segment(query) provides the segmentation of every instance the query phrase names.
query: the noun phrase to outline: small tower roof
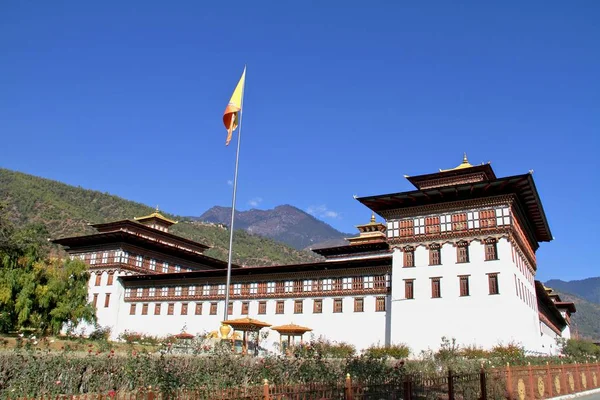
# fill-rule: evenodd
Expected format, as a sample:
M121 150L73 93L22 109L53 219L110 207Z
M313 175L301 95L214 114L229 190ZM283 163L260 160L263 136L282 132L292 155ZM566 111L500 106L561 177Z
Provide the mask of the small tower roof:
M474 166L469 163L466 152L463 155L463 159L461 165L460 163L457 167L450 169L444 169L446 170L441 169L438 171L442 172L445 172L450 171L463 169L467 168L471 168Z
M147 222L153 219L160 221L163 224L169 226L177 223L177 221L172 220L165 217L161 214L160 215L158 207L157 205L155 212L152 213L148 215L140 217L134 217L134 221L135 220L141 223Z

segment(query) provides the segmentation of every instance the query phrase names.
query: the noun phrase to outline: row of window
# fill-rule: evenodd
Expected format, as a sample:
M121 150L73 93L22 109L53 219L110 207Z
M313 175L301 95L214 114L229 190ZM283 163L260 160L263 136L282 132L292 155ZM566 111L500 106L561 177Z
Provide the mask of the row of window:
M359 276L339 278L332 278L305 280L294 280L269 282L235 283L230 287L230 294L236 296L264 295L273 294L292 294L316 292L363 290L380 289L384 290L390 287L390 276L386 274L374 276ZM164 297L181 296L224 296L226 284L207 284L205 285L174 286L157 288L153 287L125 288L125 298L136 297L149 297L160 296Z
M116 263L129 264L138 268L143 268L152 271L158 271L163 273L184 272L188 272L192 269L182 267L176 264L169 264L168 262L145 258L141 255L134 255L122 250L113 250L115 251L110 251L86 253L79 254L79 258L84 261L88 261L90 265L106 264L111 263ZM76 257L72 255L71 258Z
M511 224L509 208L505 206L493 209L465 212L407 219L387 222L387 234L388 238L414 236L428 234L433 234L444 232L461 231L510 225Z
M488 276L488 291L490 295L494 295L499 294L498 279L498 273L489 273ZM442 298L441 281L441 277L434 277L430 278L431 284L431 298ZM470 276L466 275L458 276L460 285L459 294L461 296L470 296L470 283L469 285ZM414 299L414 289L415 279L404 279L405 287L405 299Z
M375 312L384 312L386 308L385 296L376 297L375 308ZM323 299L313 299L313 314L319 314L323 312ZM364 312L364 298L354 298L354 312ZM333 299L333 313L343 313L343 299ZM304 304L305 300L294 300L294 314L300 314L304 313ZM275 314L285 314L285 301L277 301L275 304ZM267 314L267 301L258 301L258 315ZM250 302L242 302L241 307L241 315L249 315ZM189 303L181 303L180 315L188 315ZM203 303L190 303L195 305L195 315L202 315ZM216 315L218 304L217 302L210 303L209 315ZM174 311L175 303L168 303L167 308L167 315L173 315ZM149 303L143 303L141 306L141 315L147 315ZM135 315L138 306L135 302L130 305L130 315ZM160 315L161 311L161 303L155 303L154 315ZM110 304L110 293L106 293L105 298L104 307L108 308ZM97 308L98 294L93 294L93 305ZM230 303L228 312L230 316L233 314L233 304Z
M485 253L485 261L498 260L497 244L497 240L493 238L484 239ZM456 263L470 263L469 248L469 243L466 241L459 241L456 246L457 253ZM436 243L429 245L429 265L442 265L441 250L441 245ZM415 248L412 246L407 246L403 248L403 263L404 267L415 267Z
M526 304L533 310L537 310L537 298L521 280L515 274L514 277L515 283L516 295Z

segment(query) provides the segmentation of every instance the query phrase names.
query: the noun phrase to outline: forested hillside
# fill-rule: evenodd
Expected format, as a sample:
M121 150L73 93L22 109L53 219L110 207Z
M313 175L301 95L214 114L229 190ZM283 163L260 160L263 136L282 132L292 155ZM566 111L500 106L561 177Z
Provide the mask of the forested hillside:
M18 226L30 223L44 223L52 238L91 233L95 231L87 224L134 218L151 213L154 209L143 204L126 200L110 194L68 185L58 182L0 168L0 203L5 205L8 217ZM311 262L317 260L317 256L307 251L300 251L268 239L236 230L234 237L234 262L245 265L269 265L289 263ZM206 254L226 261L229 236L229 231L220 227L200 223L161 211L167 217L181 221L170 229L174 233L213 247Z

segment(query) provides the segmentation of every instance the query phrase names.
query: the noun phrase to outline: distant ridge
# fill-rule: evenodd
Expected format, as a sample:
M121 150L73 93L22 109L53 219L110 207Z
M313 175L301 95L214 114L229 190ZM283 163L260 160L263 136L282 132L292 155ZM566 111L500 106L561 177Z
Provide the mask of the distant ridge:
M40 223L45 224L52 238L94 233L87 223L98 223L131 218L151 213L153 208L143 204L123 199L116 196L22 173L0 168L0 204L4 205L7 216L17 224ZM252 266L312 262L320 259L316 254L306 251L300 251L266 238L250 234L243 231L235 231L234 261L239 264ZM181 221L170 230L174 233L213 247L207 251L207 255L223 260L227 259L229 236L228 230L216 226L196 223L188 219L163 212L166 217Z
M344 238L356 235L339 232L328 224L301 210L296 207L287 204L278 206L273 209L267 210L252 209L247 211L236 211L235 220L235 228L244 230L250 233L270 238L289 245L299 250L304 249L322 247L324 242L330 245L339 245L345 243ZM214 206L200 216L190 218L202 221L230 226L231 207Z

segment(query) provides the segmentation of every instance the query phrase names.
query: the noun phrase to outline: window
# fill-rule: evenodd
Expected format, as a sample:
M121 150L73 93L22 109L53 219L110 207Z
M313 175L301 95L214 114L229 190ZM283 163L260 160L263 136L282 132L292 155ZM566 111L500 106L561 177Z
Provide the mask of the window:
M164 273L168 273L169 271L169 263L167 262L163 262L162 268L162 272ZM151 260L150 265L150 269L154 270L155 268L156 262L155 260Z
M434 217L429 217L425 218L426 229L426 233L428 234L432 234L439 233L440 231L440 217L436 216Z
M354 301L354 312L364 312L364 299L362 298L355 298Z
M488 274L489 294L492 295L499 294L498 279L498 274L496 273L490 273L492 274Z
M161 290L161 296L166 297L168 294L168 287L162 287Z
M303 283L303 291L308 292L312 291L312 280L304 280Z
M414 234L415 235L425 234L425 218L416 218L413 220Z
M181 286L177 286L176 288L175 286L175 295L177 296L181 296L182 294L182 288Z
M351 290L352 288L352 277L342 278L342 289L345 290Z
M313 313L318 314L322 313L322 300L320 299L315 299L313 303Z
M469 288L469 277L467 276L461 276L459 277L460 283L460 296L469 296L470 293Z
M194 285L188 287L188 295L191 296L195 296L196 292L196 286Z
M299 293L303 291L303 281L301 280L295 280L294 283L294 291L295 293Z
M103 252L102 257L101 263L106 264L104 263L108 263L108 257L109 253L107 252Z
M274 282L268 282L267 285L267 293L275 293L276 287L276 283Z
M181 315L187 315L188 313L188 304L186 303L182 303L181 306Z
M218 288L217 292L219 296L220 295L224 296L225 294L225 286L224 284L220 284L219 286L218 284Z
M181 266L177 265L175 267L175 272L177 273L181 272Z
M202 303L198 302L199 303L195 303L195 315L202 315Z
M90 264L92 265L96 264L96 261L97 253L92 253L91 256L90 260Z
M496 208L495 212L496 214L496 225L500 226L505 225L510 225L510 212L508 207L504 207L500 208Z
M233 285L233 295L241 295L242 285L239 283Z
M498 259L497 252L497 243L496 239L487 239L484 241L485 249L485 260L488 261L492 260L496 260Z
M331 279L323 279L322 282L322 290L324 291L328 291L332 290L333 282L333 280Z
M294 313L297 314L302 314L303 312L303 300L295 300L294 305Z
M168 306L168 315L173 315L174 313L174 303L169 303Z
M468 212L467 215L467 225L468 229L476 229L480 228L479 212L478 211L474 211L472 212Z
M353 277L352 284L352 289L355 290L362 290L364 286L364 281L362 276L358 276L360 277Z
M284 314L284 308L285 304L284 301L277 301L276 306L276 314Z
M248 315L249 313L249 302L244 302L242 303L242 307L241 314L244 315Z
M404 281L405 283L405 299L414 299L414 290L413 292L414 284L414 280L410 279L408 279Z
M137 288L136 295L136 297L143 297L143 288Z
M228 315L232 315L233 313L233 304L231 301L228 306Z
M107 285L110 286L113 284L114 274L113 272L109 272L108 274Z
M440 278L431 278L432 294L432 298L441 298L441 291L440 282Z
M156 293L156 288L152 287L150 288L149 289L149 295L150 297L154 297Z
M252 294L257 294L258 292L258 283L251 283L249 289L249 293Z
M333 310L334 313L342 313L343 311L343 304L342 299L334 299Z
M202 295L204 296L208 296L210 295L210 291L211 287L210 285L204 285L203 288Z
M385 312L386 310L386 298L384 297L377 297L376 300L376 312Z
M414 247L410 246L406 246L403 250L404 258L404 267L413 267L415 266L414 259Z
M143 259L141 255L137 255L139 256L136 256L136 260L135 265L137 267L142 267L142 263Z
M214 302L210 304L210 315L216 315L217 313L217 303Z
M125 291L125 298L130 298L132 293L132 288L126 288Z
M155 303L154 315L160 315L161 313L161 305L162 304L158 303L156 305Z
M452 231L452 226L451 215L444 215L440 216L440 228L441 232L448 232Z
M429 265L441 265L441 246L438 244L431 244L429 247Z
M387 236L390 237L398 237L399 235L399 225L398 221L392 221L387 223Z
M374 285L374 277L372 276L365 276L363 279L363 283L364 289L373 289Z
M128 256L129 256L128 252L124 251L121 251L121 262L126 263L128 263Z
M380 289L388 287L387 283L388 277L387 279L387 275L382 275L374 277L374 285L375 289Z
M96 272L95 285L96 286L100 286L101 284L101 278L102 274L103 273L99 272L97 274Z
M148 303L144 303L142 306L142 315L147 315L148 313Z
M93 299L92 303L95 309L97 305L98 294L96 293L94 294L93 295Z
M258 314L264 315L265 314L266 314L267 305L266 301L260 301L258 305Z
M110 303L110 295L111 295L110 293L106 293L105 297L105 301L104 306L106 308L108 308Z
M462 241L457 243L457 263L468 263L469 261L469 254L468 249L469 243L465 241Z
M135 315L136 313L136 305L137 304L133 303L131 304L130 305L130 315Z

